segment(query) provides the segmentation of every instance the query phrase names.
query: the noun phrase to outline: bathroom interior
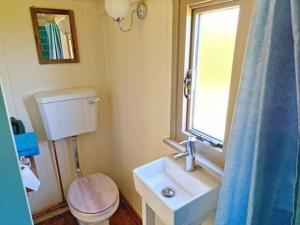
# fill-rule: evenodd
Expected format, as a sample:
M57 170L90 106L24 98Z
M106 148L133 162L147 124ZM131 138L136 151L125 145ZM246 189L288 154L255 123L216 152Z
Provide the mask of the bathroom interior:
M2 163L0 193L0 225L240 225L300 225L300 152L299 148L300 44L300 2L295 0L48 0L1 0L0 5L0 157Z

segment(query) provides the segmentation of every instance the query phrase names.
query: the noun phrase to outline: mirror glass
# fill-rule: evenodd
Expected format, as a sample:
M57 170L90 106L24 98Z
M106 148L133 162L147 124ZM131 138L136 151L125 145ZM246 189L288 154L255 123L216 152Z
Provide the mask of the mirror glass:
M67 63L78 62L78 55L76 37L75 27L73 13L71 10L44 9L39 8L31 8L34 28L37 47L39 56L39 60L41 64L50 63Z
M38 21L39 37L41 41L42 53L44 58L53 60L62 59L69 59L74 58L73 48L72 47L71 30L69 16L67 15L45 14L39 13L37 15Z

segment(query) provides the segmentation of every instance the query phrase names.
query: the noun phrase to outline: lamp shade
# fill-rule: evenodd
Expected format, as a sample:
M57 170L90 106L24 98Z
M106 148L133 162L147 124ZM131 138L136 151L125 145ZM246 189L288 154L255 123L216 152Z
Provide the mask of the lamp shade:
M109 16L113 18L123 18L127 16L129 11L129 4L128 0L105 0L105 8Z

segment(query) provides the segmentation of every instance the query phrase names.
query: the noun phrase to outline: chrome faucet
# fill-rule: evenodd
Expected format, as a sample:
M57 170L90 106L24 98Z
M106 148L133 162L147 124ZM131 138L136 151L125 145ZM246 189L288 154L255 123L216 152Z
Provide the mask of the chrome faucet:
M195 149L194 142L197 140L195 136L188 136L188 139L178 144L186 144L186 151L178 154L174 155L174 160L177 160L181 158L185 157L185 170L189 172L191 172L195 171Z

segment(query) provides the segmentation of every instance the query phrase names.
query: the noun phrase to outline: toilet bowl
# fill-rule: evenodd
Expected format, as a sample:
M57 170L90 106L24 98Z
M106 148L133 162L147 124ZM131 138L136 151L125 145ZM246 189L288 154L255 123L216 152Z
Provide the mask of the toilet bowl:
M91 175L79 178L73 181L70 186L68 192L67 197L67 201L71 212L75 218L77 218L79 225L109 225L109 218L114 214L118 207L119 203L119 193L118 189L116 185L112 179L105 175L100 173L96 173Z

